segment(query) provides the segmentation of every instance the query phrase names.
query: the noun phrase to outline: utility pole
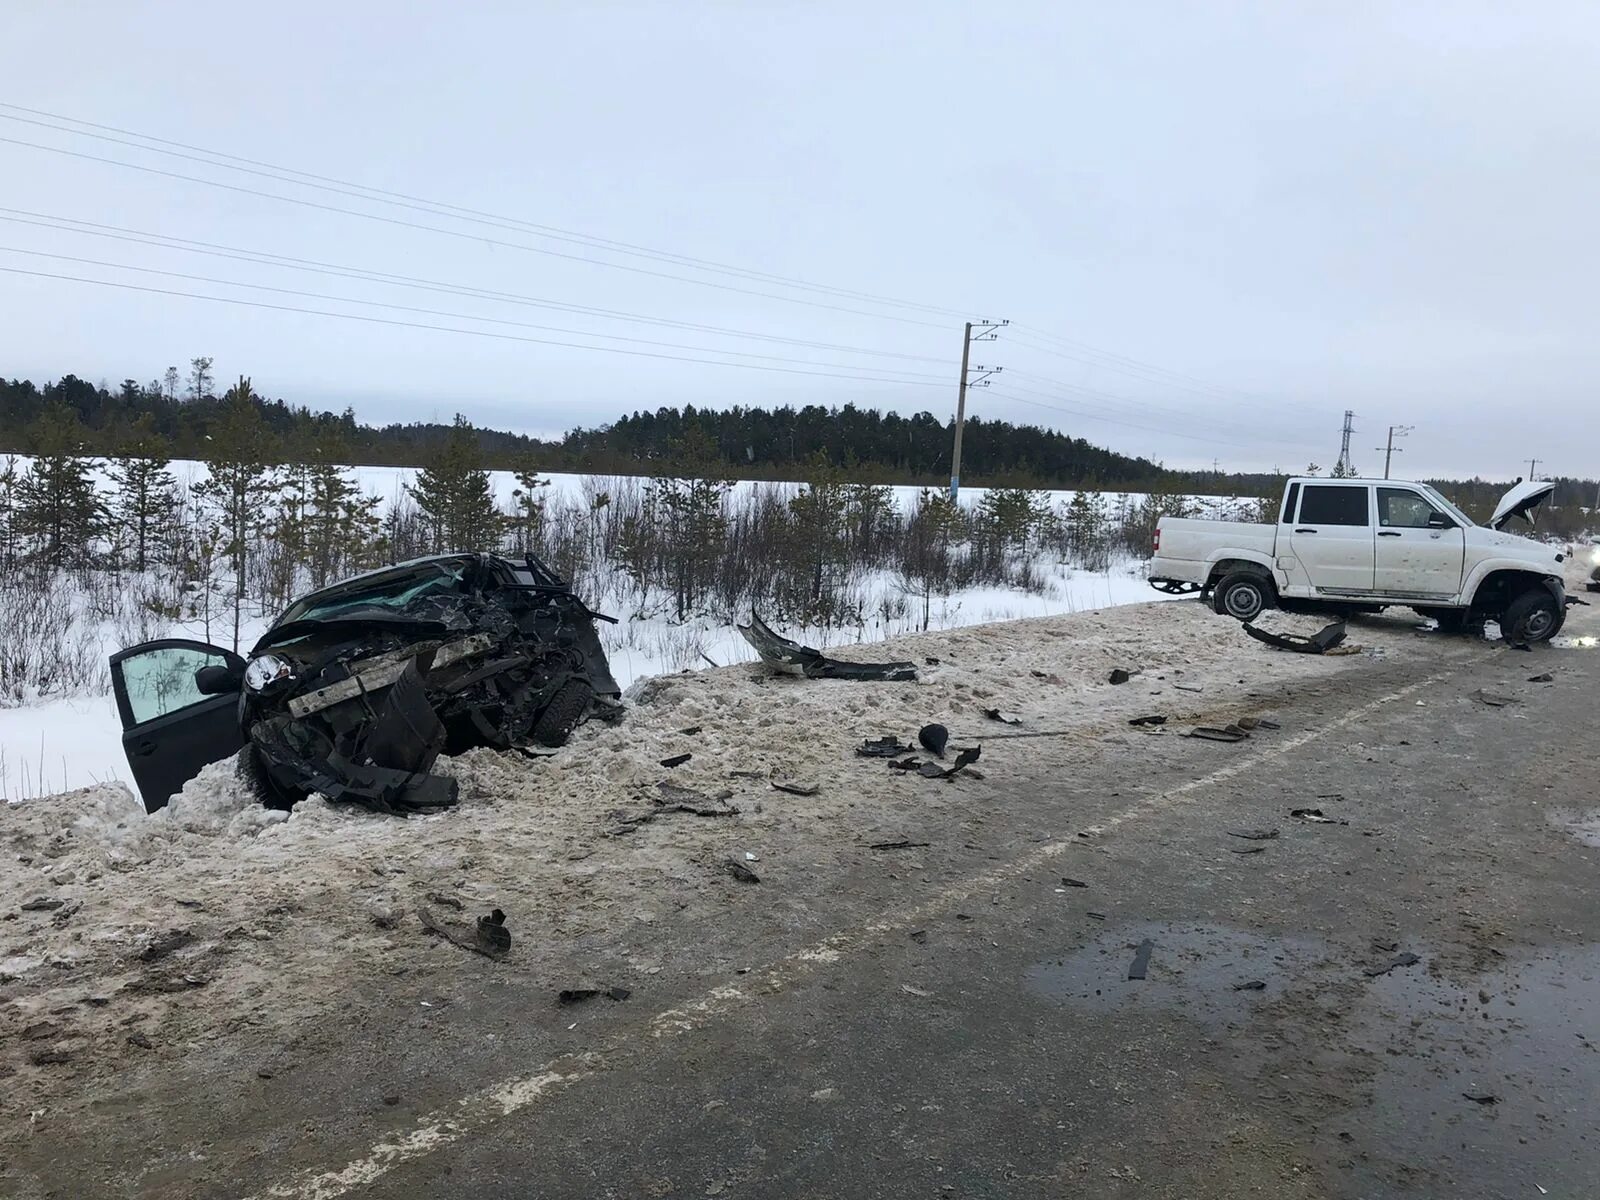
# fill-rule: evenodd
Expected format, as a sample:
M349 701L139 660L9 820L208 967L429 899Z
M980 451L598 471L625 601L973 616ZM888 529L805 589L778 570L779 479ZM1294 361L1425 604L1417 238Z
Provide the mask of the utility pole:
M970 351L973 341L996 341L1000 330L1009 324L1008 319L999 322L985 321L965 323L951 467L950 500L955 503L958 499L963 435L967 392L969 387L988 386L989 378L1004 369L999 367L970 366ZM976 379L968 379L972 370L980 373Z
M1529 472L1527 478L1530 482L1535 480L1536 476L1536 468L1539 460L1532 458L1530 462Z
M1353 426L1354 411L1346 410L1344 414L1344 421L1342 431L1342 439L1340 455L1334 473L1342 477L1353 477L1356 473L1350 454L1350 440L1354 431Z
M1400 426L1390 425L1386 447L1381 448L1385 454L1385 461L1384 478L1389 480L1392 454L1396 452L1402 452L1402 448L1394 446L1396 437L1404 437L1415 428L1410 426Z

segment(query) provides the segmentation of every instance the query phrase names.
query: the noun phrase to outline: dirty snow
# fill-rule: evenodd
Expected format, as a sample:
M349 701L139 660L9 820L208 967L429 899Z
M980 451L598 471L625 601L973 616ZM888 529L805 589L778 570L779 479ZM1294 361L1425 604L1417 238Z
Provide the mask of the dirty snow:
M866 843L902 836L908 799L920 810L959 810L1021 770L1063 770L1151 734L1128 730L1126 720L1158 706L1176 722L1209 723L1239 711L1240 684L1330 677L1371 667L1369 658L1324 659L1273 653L1197 603L1148 605L937 632L839 652L841 657L913 659L922 673L915 684L808 681L739 666L648 679L621 724L586 726L555 756L534 761L478 749L440 766L461 781L458 809L401 820L311 799L286 815L259 808L231 762L211 766L164 811L146 818L126 789L114 783L0 810L0 1061L14 1113L50 1104L59 1113L132 1054L174 1054L227 1037L270 1048L295 1026L403 973L411 987L460 969L460 950L424 935L415 916L419 903L464 922L494 906L508 913L518 949L499 968L557 974L603 930L629 973L659 972L662 952L650 937L651 924L682 907L715 901L718 864L754 853L763 864L833 864ZM928 720L948 725L954 746L983 743L982 778L937 782L906 777L852 753L861 740L891 733L908 740ZM662 781L728 800L740 811L730 818L668 814L634 825ZM1011 740L982 711L993 706L1021 715L1024 730L1051 730L1051 738ZM772 789L773 776L819 786L816 797L798 797ZM160 1033L156 1050L128 1047L129 1025ZM1401 643L1419 636L1402 625L1377 635ZM1106 681L1116 667L1140 672L1120 687ZM33 1061L39 1049L60 1050L65 1062ZM674 771L658 763L681 752L693 757ZM45 1033L30 1041L16 1034L43 1021Z

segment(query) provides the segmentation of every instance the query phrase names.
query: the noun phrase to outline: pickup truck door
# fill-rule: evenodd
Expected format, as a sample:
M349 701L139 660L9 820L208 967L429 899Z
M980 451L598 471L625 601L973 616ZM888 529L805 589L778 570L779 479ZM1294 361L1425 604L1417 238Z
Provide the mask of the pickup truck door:
M1407 487L1377 487L1378 526L1375 555L1375 589L1382 592L1438 599L1454 598L1460 591L1465 559L1465 533L1449 515L1445 514L1420 493Z
M121 723L125 753L148 813L160 808L207 764L229 757L245 744L238 720L239 690L203 693L195 674L205 667L223 667L235 681L242 679L245 662L237 655L218 647L185 639L160 639L124 649L110 657L112 684Z
M1372 522L1370 485L1333 483L1303 485L1298 510L1289 533L1291 552L1298 561L1317 592L1370 593L1375 585L1375 543Z

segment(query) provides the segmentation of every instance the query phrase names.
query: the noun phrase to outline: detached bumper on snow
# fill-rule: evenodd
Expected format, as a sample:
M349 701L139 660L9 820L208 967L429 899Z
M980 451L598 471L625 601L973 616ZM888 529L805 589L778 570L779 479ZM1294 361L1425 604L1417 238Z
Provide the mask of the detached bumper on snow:
M777 634L753 610L750 625L736 627L768 667L780 673L799 675L814 679L838 679L862 681L914 681L918 678L915 665L909 662L871 663L857 663L828 658L815 649L792 641Z

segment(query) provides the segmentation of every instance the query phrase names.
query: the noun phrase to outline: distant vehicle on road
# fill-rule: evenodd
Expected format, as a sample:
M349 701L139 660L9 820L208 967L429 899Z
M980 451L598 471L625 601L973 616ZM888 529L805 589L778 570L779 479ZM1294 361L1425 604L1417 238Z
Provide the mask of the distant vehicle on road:
M1410 606L1448 631L1497 620L1505 639L1518 644L1546 640L1561 629L1566 609L1561 552L1505 529L1514 518L1531 523L1533 511L1554 492L1553 481L1520 482L1503 497L1488 526L1479 526L1436 490L1424 484L1388 480L1299 477L1288 480L1276 525L1164 517L1158 523L1149 580L1162 589L1199 588L1219 612L1249 623L1275 604L1345 612L1376 612L1388 606Z

